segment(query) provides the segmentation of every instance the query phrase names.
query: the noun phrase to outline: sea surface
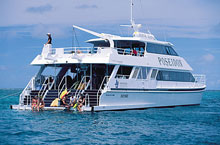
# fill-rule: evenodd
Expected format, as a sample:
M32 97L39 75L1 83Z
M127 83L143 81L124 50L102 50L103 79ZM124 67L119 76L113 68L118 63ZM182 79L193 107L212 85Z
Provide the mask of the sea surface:
M20 89L2 89L0 92L0 144L69 144L158 144L190 144L194 145L199 144L220 144L220 91L205 91L201 104L202 105L197 106L166 108L154 108L142 110L116 111L110 111L90 113L86 112L81 113L58 111L51 111L37 112L27 111L11 110L9 105L14 104L18 104L19 95L6 96L23 91Z

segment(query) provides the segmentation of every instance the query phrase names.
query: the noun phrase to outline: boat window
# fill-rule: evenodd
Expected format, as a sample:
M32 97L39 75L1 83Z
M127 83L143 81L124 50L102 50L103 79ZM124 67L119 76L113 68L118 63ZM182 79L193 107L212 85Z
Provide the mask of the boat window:
M178 55L172 47L168 46L161 45L159 44L147 43L147 52L150 53L163 54L167 55L171 55L178 56Z
M142 67L142 73L143 79L146 79L147 77L146 68L144 67Z
M140 70L138 74L137 80L138 79L142 79L142 71Z
M133 74L132 78L134 78L134 80L137 76L139 69L139 67L136 67Z
M157 75L157 78L156 79L160 81L172 81L187 82L195 82L195 78L193 76L190 72L182 72L168 71L164 71L160 70Z
M138 41L126 40L114 40L114 46L117 48L118 54L125 55L140 56L144 56L145 47L145 43L143 42Z
M92 43L94 46L95 47L110 47L110 44L108 40L103 40L99 41L92 41L88 43Z
M139 71L137 79L146 79L147 78L146 69L145 67L141 67L141 70Z
M153 69L151 75L151 79L154 79L155 78L157 73L157 69Z
M116 78L128 79L132 70L132 67L128 66L120 66L115 77Z

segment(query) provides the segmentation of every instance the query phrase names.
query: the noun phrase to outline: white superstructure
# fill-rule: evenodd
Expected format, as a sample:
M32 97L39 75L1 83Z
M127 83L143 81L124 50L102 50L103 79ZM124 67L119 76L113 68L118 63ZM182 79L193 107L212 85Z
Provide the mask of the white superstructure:
M108 34L95 32L73 25L74 28L87 32L100 38L88 40L87 43L93 44L92 48L86 47L52 48L52 45L45 45L41 53L32 61L31 65L40 66L40 70L30 81L20 96L19 104L11 107L15 109L30 109L31 101L34 95L42 96L46 104L45 109L66 109L63 107L50 107L51 102L61 94L66 88L69 92L69 96L74 95L78 97L81 95L85 96L85 102L83 107L84 111L120 110L127 109L136 109L154 107L164 107L188 105L196 105L200 104L202 97L202 93L206 87L204 75L192 75L192 69L185 59L178 55L170 42L160 41L155 38L151 33L147 33L139 32L140 24L136 24L132 18L132 2L131 4L131 25L125 25L133 28L134 32L132 37L124 37ZM48 68L53 68L50 72L49 76L45 76L44 73Z

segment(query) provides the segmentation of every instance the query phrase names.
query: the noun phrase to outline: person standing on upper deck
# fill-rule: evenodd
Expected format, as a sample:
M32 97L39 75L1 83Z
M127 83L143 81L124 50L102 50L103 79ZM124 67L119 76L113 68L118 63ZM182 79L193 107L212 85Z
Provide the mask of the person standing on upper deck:
M52 38L50 33L47 33L48 39L47 43L45 44L42 50L42 54L41 52L42 57L47 58L49 58L52 53Z
M46 42L46 46L48 44L52 44L52 38L50 33L47 33L48 39L47 44Z

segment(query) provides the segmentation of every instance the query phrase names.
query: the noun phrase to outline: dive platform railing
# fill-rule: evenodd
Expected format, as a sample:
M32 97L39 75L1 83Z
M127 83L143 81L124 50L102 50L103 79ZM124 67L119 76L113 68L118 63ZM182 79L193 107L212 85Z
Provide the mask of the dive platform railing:
M107 84L109 81L110 76L105 76L103 79L99 89L98 88L97 95L97 106L99 106L99 93L107 86L109 86Z
M86 89L87 91L88 86L89 88L90 82L90 76L84 76L79 84L75 93L75 97L78 99L81 93L82 95Z
M38 97L42 97L44 99L48 91L51 90L55 82L55 77L51 76L50 76L46 77L46 78L43 84L42 85L42 86L39 92L38 93Z
M67 88L67 78L65 74L61 80L58 86L58 97L61 95L62 92L64 89ZM64 84L62 85L63 81L65 81ZM64 80L65 79L65 80ZM62 85L62 86L61 85Z
M24 99L26 95L27 97L30 93L32 89L33 90L35 86L35 79L36 77L35 76L31 78L31 79L25 88L20 95L19 101L19 105L24 105Z

